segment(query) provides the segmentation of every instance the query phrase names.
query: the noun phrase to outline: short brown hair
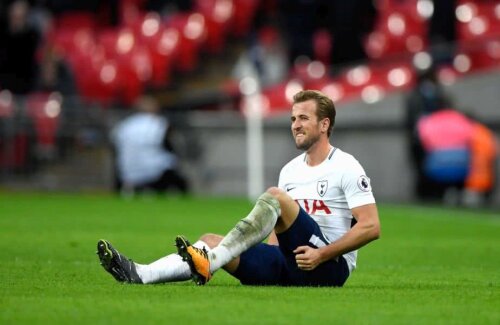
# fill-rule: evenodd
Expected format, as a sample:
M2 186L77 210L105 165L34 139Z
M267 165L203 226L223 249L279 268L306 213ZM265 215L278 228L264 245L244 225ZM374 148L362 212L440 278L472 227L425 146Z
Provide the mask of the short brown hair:
M310 100L314 100L317 105L316 114L319 121L327 117L330 121L330 124L327 133L329 137L335 124L336 111L335 106L332 100L327 96L321 92L316 90L303 90L295 94L293 98L294 104L304 102Z

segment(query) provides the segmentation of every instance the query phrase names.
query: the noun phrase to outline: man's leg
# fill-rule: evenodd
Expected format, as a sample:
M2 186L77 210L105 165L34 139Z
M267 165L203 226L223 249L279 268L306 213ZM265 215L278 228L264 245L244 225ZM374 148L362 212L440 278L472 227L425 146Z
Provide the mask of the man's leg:
M315 248L324 246L329 243L324 237L317 223L303 210L299 206L286 192L278 188L272 188L268 190L280 203L282 213L275 227L275 231L277 235L277 240L288 265L287 269L288 281L287 285L310 286L342 286L349 276L349 270L346 262L343 257L323 263L314 270L310 271L303 271L298 268L294 251L299 246L308 245Z
M188 265L182 259L178 254L174 253L161 258L153 263L146 265L137 263L120 253L106 240L100 240L97 245L97 254L104 269L114 277L117 281L140 284L146 284L170 282L187 280L191 278L191 272ZM210 247L204 242L201 239L192 245L201 249Z
M295 249L300 246L309 246L315 248L325 247L329 242L324 236L318 224L302 209L300 209L297 217L292 225L284 232L277 234L277 239L280 249L286 260L288 275L289 276L287 285L300 286L342 286L349 276L349 269L345 260L342 256L322 263L313 270L303 270L299 268L297 263Z
M199 241L203 241L208 246L209 250L211 250L219 245L220 243L224 238L222 235L220 235L208 233L209 234L205 234L200 237ZM240 260L240 259L239 255L233 259L223 266L223 269L230 273L234 273L238 268ZM193 246L195 245L194 243Z
M97 254L101 264L105 270L113 276L117 281L122 282L134 283L138 284L143 283L136 270L136 266L134 262L118 252L108 241L104 240L99 240L97 244Z
M160 283L182 281L189 280L191 277L191 272L188 266L177 253L172 253L158 260L146 265L136 263L137 272L142 280L144 284L156 283ZM199 240L192 245L200 249L209 249L209 245L202 240Z
M183 258L189 264L193 274L193 278L197 284L204 284L210 279L212 274L236 258L242 253L251 247L265 239L273 229L278 234L287 230L293 223L297 217L299 210L299 205L284 191L276 187L272 187L259 197L254 208L247 217L243 219L221 240L219 244L208 253L196 249L190 248L189 242L181 236L176 239L176 243L179 253Z
M276 235L283 232L290 228L290 227L295 221L298 215L300 208L297 202L292 199L286 192L279 188L275 187L271 187L266 191L271 195L279 202L281 213L280 217L278 219L274 228Z
M287 282L288 277L286 261L278 246L261 243L253 246L231 261L222 268L245 285L279 285ZM211 248L215 247L223 240L224 236L213 234L205 234L199 238Z
M194 248L184 237L180 236L176 237L176 244L179 254L187 262L191 269L193 275L193 279L198 284L203 284L207 282L213 273L233 260L249 248L260 242L268 236L273 229L281 212L279 201L271 193L267 192L260 196L250 214L238 222L234 228L220 241L220 243L209 252Z

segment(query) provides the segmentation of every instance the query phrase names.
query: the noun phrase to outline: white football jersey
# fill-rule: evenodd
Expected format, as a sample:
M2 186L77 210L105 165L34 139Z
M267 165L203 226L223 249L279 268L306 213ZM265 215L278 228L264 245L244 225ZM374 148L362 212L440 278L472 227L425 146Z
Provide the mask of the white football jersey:
M138 185L156 180L160 177L165 170L171 169L175 168L177 161L176 155L164 149L162 144L169 125L168 120L164 117L146 113L137 113L132 115L119 124L112 130L111 139L115 145L117 150L117 163L123 182L133 185Z
M342 236L352 227L354 220L350 209L375 202L370 183L370 179L365 175L365 171L357 160L351 155L337 148L333 147L325 160L319 165L312 167L306 164L306 154L304 153L292 160L281 169L279 180L279 187L287 192L318 224L324 236L330 244ZM357 250L343 255L351 272L356 266ZM310 242L318 247L325 246L318 238L311 238Z

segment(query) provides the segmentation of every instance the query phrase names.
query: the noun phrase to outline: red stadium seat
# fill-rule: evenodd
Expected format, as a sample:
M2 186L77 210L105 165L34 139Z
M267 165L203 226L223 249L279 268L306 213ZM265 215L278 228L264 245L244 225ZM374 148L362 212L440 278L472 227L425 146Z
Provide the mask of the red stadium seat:
M106 57L110 59L116 66L116 81L119 94L118 100L128 105L132 104L138 96L142 93L144 86L150 82L152 77L152 62L150 53L147 47L141 43L139 38L133 32L131 28L122 28L118 30L106 30L99 34L99 44L103 46Z
M325 29L320 29L314 33L313 38L313 46L315 59L320 60L324 65L329 65L331 60L332 44L332 37L329 31Z
M33 120L36 134L37 143L41 148L50 149L55 147L56 143L56 138L62 106L62 96L58 93L45 93L37 92L29 95L26 102L27 108L27 115Z
M141 11L140 9L144 2L144 0L122 0L118 2L118 6L119 21L122 26L129 26L135 22L141 15Z
M382 65L378 64L356 66L345 71L336 78L326 77L315 79L309 79L304 83L304 87L310 89L317 89L327 94L335 102L341 102L353 100L358 98L364 94L377 93L381 95L391 91L409 89L414 85L415 77L411 64L403 61Z
M93 30L98 26L97 18L96 14L88 12L78 11L71 11L62 13L55 17L55 25L56 29L61 30L68 31L73 30L88 29Z
M207 32L206 44L206 48L209 53L219 53L222 51L234 17L234 8L232 0L195 0L195 11L201 13L205 19L205 23Z
M28 132L23 128L15 127L6 132L5 126L18 124L17 120L19 111L15 103L13 95L9 90L0 90L0 127L3 131L0 140L0 167L5 170L21 170L27 166L28 160L28 146L29 148Z
M234 12L233 22L232 23L231 34L237 37L245 37L249 33L252 26L253 21L260 2L259 0L233 0Z
M145 85L150 82L152 74L152 68L150 55L147 49L141 45L132 50L125 60L119 61L119 69L118 74L120 91L119 100L128 105L133 104L143 91Z
M8 90L0 90L0 118L5 118L12 117L14 114L14 104L13 97L12 93Z
M290 79L290 80L274 85L267 87L262 90L261 97L262 107L264 115L269 115L278 114L283 112L289 110L290 106L293 101L293 95L299 91L303 89L303 84L300 80L294 79Z
M180 13L170 16L166 22L166 26L174 28L179 32L178 57L176 68L182 72L192 72L198 65L200 48L206 38L207 33L204 16L199 13L184 14Z
M138 41L146 46L150 55L152 67L152 86L165 86L170 80L171 71L177 57L180 43L180 34L178 30L172 27L169 27L161 21L161 18L158 13L150 12L137 19L132 26L133 31L136 36Z
M112 104L115 100L119 90L119 72L117 63L115 61L107 59L102 55L97 55L97 56L89 59L79 67L75 74L78 89L84 101L91 102L97 102L106 106ZM99 52L103 53L102 48Z
M460 43L464 42L473 41L479 42L484 39L500 38L500 3L497 1L461 1L456 8L456 21L457 37Z
M381 16L377 25L374 31L370 33L366 41L365 46L368 56L373 59L385 58L389 55L395 55L409 53L413 53L421 51L427 46L427 26L423 20L411 16L406 13L396 12L390 14Z
M291 71L292 78L296 78L302 81L306 84L319 80L327 78L327 66L319 61L313 61L305 60L301 62L295 62L295 63Z
M454 65L456 70L462 73L466 73L478 70L496 68L500 67L500 39L492 39L486 40L480 43L476 42L469 42L467 43L461 42L454 59Z
M197 0L195 6L195 10L202 14L205 19L207 33L206 44L207 50L211 53L217 53L221 52L223 48L234 18L234 6L232 0Z
M83 57L91 56L94 53L96 46L94 35L92 30L88 29L81 29L77 30L57 30L52 33L49 41L55 50L64 58L69 62L73 68Z
M319 80L312 81L306 84L306 88L313 89L317 89L323 92L329 96L335 103L339 102L343 102L351 100L355 98L359 98L359 96L361 89L360 87L356 87L352 85L342 78L327 78Z
M178 57L180 40L180 35L178 29L162 26L157 36L148 43L152 61L152 84L155 86L167 85L170 81L171 72Z
M365 49L368 56L372 59L377 59L384 58L388 56L402 55L419 52L426 48L428 43L427 34L428 25L427 20L432 12L430 7L422 5L419 6L419 1L415 0L405 1L385 0L387 1L381 1L378 16L374 30L370 33L365 42Z

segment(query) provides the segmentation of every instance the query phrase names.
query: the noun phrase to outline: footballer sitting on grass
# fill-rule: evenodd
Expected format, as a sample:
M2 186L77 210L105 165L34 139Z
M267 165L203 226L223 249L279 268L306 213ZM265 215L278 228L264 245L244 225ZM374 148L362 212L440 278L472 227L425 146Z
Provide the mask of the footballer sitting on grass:
M380 225L377 208L369 180L360 164L353 156L330 144L329 138L334 126L336 112L333 101L319 91L305 90L295 94L291 115L291 129L297 148L305 151L283 167L280 174L278 187L272 187L259 197L253 209L225 236L206 234L192 245L184 236L178 236L175 241L178 251L147 265L138 264L122 255L106 240L100 240L97 245L97 254L104 269L120 282L149 284L193 279L199 286L207 283L215 272L222 268L246 285L315 286L342 286L356 266L357 249L378 238L380 234ZM269 236L268 244L261 242Z

